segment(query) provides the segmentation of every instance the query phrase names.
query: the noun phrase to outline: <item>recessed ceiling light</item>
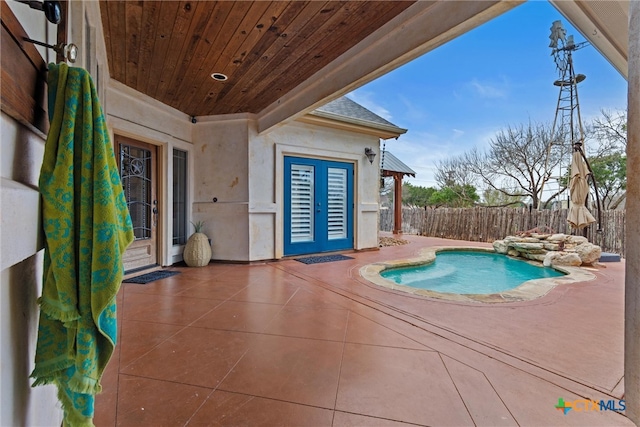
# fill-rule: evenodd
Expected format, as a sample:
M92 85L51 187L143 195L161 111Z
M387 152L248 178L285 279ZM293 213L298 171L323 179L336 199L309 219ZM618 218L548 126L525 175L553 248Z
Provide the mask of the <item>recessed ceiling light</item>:
M215 72L216 73L212 73L211 76L214 80L221 81L225 81L229 78L224 74Z

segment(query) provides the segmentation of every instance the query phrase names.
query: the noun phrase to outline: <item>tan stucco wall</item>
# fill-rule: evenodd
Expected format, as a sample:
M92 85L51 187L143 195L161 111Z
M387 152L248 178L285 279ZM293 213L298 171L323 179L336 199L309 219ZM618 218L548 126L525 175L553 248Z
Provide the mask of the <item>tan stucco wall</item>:
M273 259L277 257L275 248L277 224L279 220L277 216L275 189L276 181L274 165L274 142L271 137L272 131L262 135L258 135L256 122L252 120L249 124L249 136L250 140L248 153L249 165L249 190L250 194L249 213L249 249L251 259Z
M168 265L181 260L182 247L174 247L171 243L172 165L171 158L173 147L189 152L191 221L205 221L204 231L212 240L212 260L253 261L279 258L283 256L282 165L284 154L352 162L356 170L354 223L355 249L362 249L377 247L378 169L367 162L364 152L365 147L371 147L379 153L379 143L376 137L368 135L295 122L258 135L256 119L248 114L219 117L199 118L196 124L191 122L191 118L121 84L111 81L106 90L107 121L113 136L117 134L130 137L162 148L159 168L161 187L165 189L161 203L161 212L165 212L161 226L163 235L161 264Z
M293 122L294 123L276 128L263 136L276 151L270 155L274 157L275 179L276 215L275 247L277 259L282 256L283 242L283 169L284 156L312 157L353 163L355 176L354 183L354 249L368 249L377 247L379 187L379 171L377 162L370 164L364 154L365 148L370 147L379 154L379 139L373 136ZM263 172L251 175L257 179Z
M208 118L195 125L193 136L195 155L195 195L193 209L193 219L206 221L205 232L212 240L213 260L254 261L281 258L283 254L283 161L285 155L319 158L353 163L355 172L354 248L361 249L377 247L378 171L376 162L371 166L364 155L364 147L371 147L378 153L380 144L377 137L294 122L258 135L256 122L251 115L241 115L231 118Z
M212 120L196 123L193 134L194 148L194 171L195 191L193 207L193 221L205 221L204 233L212 239L212 259L224 260L249 261L248 218L248 202L249 198L248 181L248 161L247 157L248 143L247 120L244 116L236 119Z

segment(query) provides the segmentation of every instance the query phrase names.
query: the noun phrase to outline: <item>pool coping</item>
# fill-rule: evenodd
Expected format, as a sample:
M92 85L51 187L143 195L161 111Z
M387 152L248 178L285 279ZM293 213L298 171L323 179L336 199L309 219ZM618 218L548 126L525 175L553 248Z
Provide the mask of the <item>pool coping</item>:
M360 275L373 284L390 289L406 292L415 295L450 301L478 303L499 303L528 301L539 298L547 294L556 286L593 280L597 277L582 267L560 266L554 266L553 268L566 274L560 277L536 279L527 281L515 288L503 292L488 294L464 294L446 293L423 289L418 289L396 283L382 277L380 274L383 270L422 265L434 262L437 252L463 250L481 252L496 253L493 248L485 248L474 246L438 246L421 249L417 257L412 258L378 262L360 267ZM523 260L537 266L541 266L541 262L529 260Z

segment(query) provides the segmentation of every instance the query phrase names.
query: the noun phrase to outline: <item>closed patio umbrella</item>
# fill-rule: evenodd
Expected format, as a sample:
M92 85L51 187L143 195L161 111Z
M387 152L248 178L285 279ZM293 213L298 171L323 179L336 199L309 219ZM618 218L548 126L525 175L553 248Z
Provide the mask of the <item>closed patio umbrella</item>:
M571 202L567 220L573 228L583 228L596 221L585 205L586 200L589 190L587 179L589 172L580 150L574 150L572 157L571 167L570 188L570 198Z

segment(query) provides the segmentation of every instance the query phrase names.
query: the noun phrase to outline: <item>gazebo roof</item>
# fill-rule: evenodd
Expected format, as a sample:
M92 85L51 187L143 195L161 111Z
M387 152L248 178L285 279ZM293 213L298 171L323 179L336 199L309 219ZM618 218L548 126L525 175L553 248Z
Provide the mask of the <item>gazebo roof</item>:
M404 175L409 175L415 178L416 172L411 169L411 168L401 161L391 153L386 150L382 152L381 159L382 164L381 168L383 172L394 173L401 173Z

